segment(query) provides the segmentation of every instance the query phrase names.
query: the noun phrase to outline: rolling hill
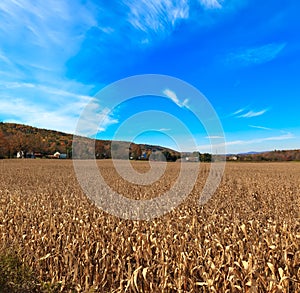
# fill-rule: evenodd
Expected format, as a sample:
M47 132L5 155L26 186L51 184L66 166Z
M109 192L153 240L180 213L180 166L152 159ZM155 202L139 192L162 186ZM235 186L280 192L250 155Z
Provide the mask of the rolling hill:
M17 153L21 151L23 152L25 157L50 157L57 152L65 154L67 158L72 158L72 150L73 136L74 135L58 131L43 129L21 124L0 122L0 158L11 158L16 157ZM124 150L126 149L127 154L126 155L128 159L128 145L130 145L129 150L129 155L131 159L149 159L150 155L159 152L163 152L169 161L174 161L180 158L180 153L174 150L160 146L145 144L138 144L126 142L120 142L112 144L110 140L95 140L95 156L99 159L111 158L111 148L113 145L115 157L124 158Z

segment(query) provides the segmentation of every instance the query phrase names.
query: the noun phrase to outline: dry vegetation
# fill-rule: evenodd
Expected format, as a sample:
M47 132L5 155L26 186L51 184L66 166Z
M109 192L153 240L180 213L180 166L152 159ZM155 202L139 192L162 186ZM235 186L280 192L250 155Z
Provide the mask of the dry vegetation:
M121 220L98 209L86 198L76 180L71 161L21 160L2 160L0 164L0 250L4 255L9 247L13 248L20 260L32 270L35 280L18 288L15 279L6 281L6 287L19 292L23 291L106 292L300 292L300 221L299 217L300 197L300 163L228 163L222 183L213 198L204 206L198 206L198 198L209 170L209 165L203 164L197 183L190 197L179 207L167 215L154 221L146 222L136 222L128 220ZM116 191L124 192L126 196L138 196L144 188L129 185L116 175L109 161L98 161L101 171ZM170 163L165 176L158 184L151 186L149 190L170 188L172 175L175 179L179 167L177 163ZM142 172L148 169L147 162L135 162L135 168ZM8 262L0 256L0 270ZM22 272L20 282L24 282Z

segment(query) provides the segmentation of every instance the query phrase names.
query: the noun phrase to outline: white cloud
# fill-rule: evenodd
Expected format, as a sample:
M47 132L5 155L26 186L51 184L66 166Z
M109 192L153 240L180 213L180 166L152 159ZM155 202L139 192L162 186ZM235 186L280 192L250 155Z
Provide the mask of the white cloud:
M277 136L273 136L269 137L260 138L249 140L241 140L226 142L226 145L238 145L253 144L262 143L267 141L271 141L286 140L295 138L295 136L291 133L287 133L282 135Z
M246 113L243 114L238 116L240 118L250 118L260 116L266 113L267 111L267 109L263 109L265 110L257 111L253 111L251 110Z
M114 118L109 108L101 108L101 107L96 99L92 99L85 108L80 118L76 127L76 134L84 136L94 136L98 134L96 133L102 132L106 130L108 126L118 123L118 120Z
M175 103L178 105L179 103L179 101L177 97L176 93L168 89L167 89L162 92L168 97Z
M163 92L164 94L176 104L180 107L188 107L188 99L185 99L181 102L178 98L175 92L174 92L169 89L165 89Z
M249 127L258 129L267 130L274 130L272 129L267 127L261 126L252 125L248 125Z
M248 149L253 149L257 150L262 148L258 146L260 145L260 144L268 142L289 140L295 138L295 135L289 132L281 135L258 138L247 140L240 140L226 141L225 143L215 144L207 144L199 145L198 147L200 151L209 151L221 149L226 149L229 147L238 146L239 148L242 147L248 147Z
M4 63L9 64L11 63L7 56L0 50L0 63Z
M250 110L246 111L246 108L241 108L229 115L230 116L236 116L238 118L250 118L260 116L264 114L268 111L268 109L264 109L259 111Z
M11 117L3 120L7 122L13 122L26 124L38 127L45 128L74 133L80 114L88 104L88 115L84 117L81 121L85 126L84 132L81 132L82 135L90 135L96 133L90 133L87 129L97 129L96 123L101 121L101 127L98 131L104 131L110 125L118 122L112 115L108 109L101 107L95 99L89 96L78 94L61 89L53 88L48 86L36 84L15 82L2 83L2 87L7 87L6 96L2 95L0 113L1 117ZM39 103L26 97L34 94L48 100L46 104L45 102ZM19 98L19 89L24 97ZM46 97L50 96L51 100ZM77 89L80 87L77 84Z
M40 76L36 72L42 68L59 73L63 71L66 60L75 55L79 50L85 34L91 27L97 25L93 10L78 1L57 1L53 2L39 0L35 1L19 0L2 0L0 3L1 24L0 29L0 39L3 40L0 45L0 50L1 60L6 60L6 65L12 72L16 67L21 68L26 71L25 76L29 70L32 76ZM6 55L2 54L6 51ZM37 68L33 68L35 64Z
M199 0L200 2L205 8L212 9L218 8L218 9L222 8L222 6L220 2L221 2L223 1L213 0Z
M272 43L264 45L261 46L243 49L241 49L235 52L228 54L226 61L227 64L239 67L242 66L247 66L261 64L268 62L276 58L280 53L286 46L286 43Z
M232 115L236 115L244 111L245 109L246 108L242 108L238 110L233 113L232 114Z
M77 1L73 1L71 5L66 1L49 2L40 0L35 1L19 0L9 1L11 0L2 0L0 4L0 10L5 21L1 25L0 32L8 34L12 31L22 34L25 33L27 37L26 42L32 42L38 45L43 46L50 42L64 47L66 39L67 37L69 42L79 41L71 38L76 35L79 36L86 31L89 27L96 25L96 21L92 11L88 9L86 5L82 5ZM20 34L13 37L20 39ZM10 31L6 31L7 27L11 29ZM76 16L74 19L74 12L76 12Z
M6 119L5 118L5 122L12 122L25 124L38 127L56 130L64 131L68 133L74 133L76 122L76 117L68 117L66 120L66 114L71 114L64 111L66 110L59 109L55 111L50 111L45 109L38 105L34 104L22 99L15 99L13 100L7 99L1 102L0 114L6 115L12 118Z
M49 85L45 84L25 82L15 81L8 81L2 80L0 83L0 93L5 94L12 99L19 99L20 97L28 102L35 103L39 103L43 102L48 105L55 106L62 104L70 104L75 103L80 100L86 103L92 98L88 95L80 94L80 92L84 92L90 89L90 86L84 85L74 82L60 80L56 80L56 87ZM35 101L35 97L39 98ZM66 90L66 88L70 89L72 90Z
M204 138L213 139L221 139L225 137L223 136L213 135L215 136L207 136Z
M170 131L172 129L168 128L159 128L161 129L157 129L162 132L166 131Z
M159 34L167 35L173 30L179 20L186 19L189 17L189 5L187 0L177 0L173 1L165 0L156 1L138 0L132 0L130 1L124 1L124 4L129 8L128 17L128 22L136 29L145 33L150 34L154 33Z
M204 10L219 9L219 10L223 9L225 13L237 9L243 4L240 3L245 1L238 0L229 1L221 0L160 0L156 1L138 0L123 0L123 5L128 8L127 19L128 23L137 31L141 32L147 35L147 37L143 36L140 40L140 44L149 44L153 40L163 38L171 34L179 23L183 20L191 19L196 20L199 25L206 25L208 21L211 25L211 19L208 20L204 14L208 12L207 11L199 13L199 9L194 8L201 6Z

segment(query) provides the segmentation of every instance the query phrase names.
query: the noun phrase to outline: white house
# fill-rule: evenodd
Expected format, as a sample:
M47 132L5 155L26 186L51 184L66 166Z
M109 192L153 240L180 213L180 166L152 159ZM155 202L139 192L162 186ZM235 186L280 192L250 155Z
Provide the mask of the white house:
M60 153L59 152L55 152L53 156L55 158L60 158Z
M19 151L18 153L17 151L17 158L24 158L24 152L23 151Z

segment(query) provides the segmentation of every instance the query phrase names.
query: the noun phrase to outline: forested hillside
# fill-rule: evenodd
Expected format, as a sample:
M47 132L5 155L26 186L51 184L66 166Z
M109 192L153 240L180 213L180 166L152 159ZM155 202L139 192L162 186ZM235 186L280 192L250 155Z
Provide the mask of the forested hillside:
M72 157L72 149L73 135L57 131L37 128L21 124L11 123L6 123L0 122L0 158L12 158L16 157L18 152L22 151L24 153L24 157L51 157L56 152L66 154L67 159ZM163 152L168 161L174 161L180 157L180 153L168 148L157 146L131 143L126 155L133 159L149 159L150 155L156 152ZM95 154L97 159L111 158L111 141L107 140L95 140ZM120 142L117 144L113 144L115 156L120 158L124 158L124 148L128 148L129 142Z

